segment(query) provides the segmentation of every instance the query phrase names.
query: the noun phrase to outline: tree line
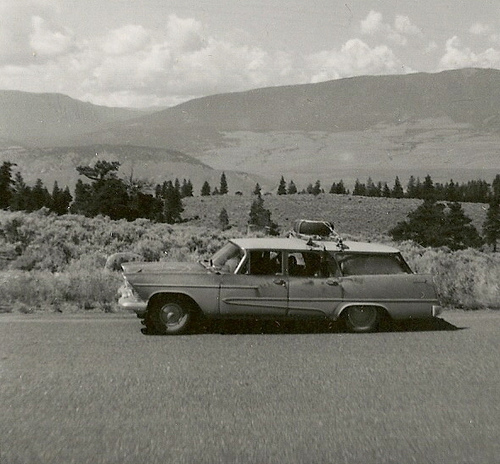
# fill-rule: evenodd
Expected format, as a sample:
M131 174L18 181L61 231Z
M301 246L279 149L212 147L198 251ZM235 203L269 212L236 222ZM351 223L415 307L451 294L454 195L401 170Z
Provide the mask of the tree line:
M405 188L397 175L392 186L385 182L374 182L370 176L365 183L356 178L352 192L346 188L342 179L338 182L333 182L328 191L331 194L351 194L355 196L366 196L373 197L425 199L432 197L438 201L485 203L489 203L494 190L499 188L500 184L500 174L495 177L491 184L483 180L474 180L463 183L457 183L452 180L445 183L435 183L428 174L422 182L419 177L410 176ZM288 184L282 175L277 190L277 195L306 194L318 195L326 192L319 179L314 183L309 183L307 187L299 190L292 179Z
M68 213L81 214L88 217L103 215L111 218L132 220L144 218L157 222L175 223L182 222L183 198L193 196L193 186L190 180L169 180L155 186L147 182L131 178L123 179L118 177L119 162L97 161L94 166L78 166L76 171L88 181L78 179L72 196L68 187L61 189L56 181L50 193L39 178L33 187L26 185L20 172L12 173L16 164L6 161L0 167L0 209L31 211L46 208L60 215ZM473 181L463 184L456 184L452 181L445 184L435 184L429 174L423 182L411 176L405 191L397 176L392 188L380 182L376 184L369 178L366 184L356 181L352 195L360 195L399 198L416 198L424 200L423 204L409 214L407 219L388 232L396 240L411 240L424 246L446 246L452 249L472 247L477 248L486 243L496 251L497 242L500 237L500 175L496 176L491 185L484 181ZM264 207L260 186L257 182L253 192L255 196L249 215L249 224L265 228L273 234L278 232L278 227L271 219L271 212ZM464 213L460 203L466 201L489 203L489 207L481 236ZM324 192L319 180L300 193L292 180L287 184L282 175L277 190L277 195L288 195L302 193L317 195ZM219 186L212 190L208 182L204 183L200 192L202 196L213 195L226 195L228 191L226 175L222 173ZM332 184L329 193L340 194L349 194L342 181ZM223 229L230 226L227 211L223 209L218 219Z

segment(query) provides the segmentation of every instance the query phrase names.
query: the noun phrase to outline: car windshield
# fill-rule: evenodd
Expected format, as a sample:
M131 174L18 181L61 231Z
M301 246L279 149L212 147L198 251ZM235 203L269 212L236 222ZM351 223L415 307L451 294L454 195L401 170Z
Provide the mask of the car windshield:
M339 264L341 271L343 275L383 275L392 274L411 273L410 269L400 254L365 254L343 253L336 255L336 259Z
M234 273L244 254L242 249L233 243L230 242L225 245L217 252L214 255L211 260L211 265L213 268L223 272Z

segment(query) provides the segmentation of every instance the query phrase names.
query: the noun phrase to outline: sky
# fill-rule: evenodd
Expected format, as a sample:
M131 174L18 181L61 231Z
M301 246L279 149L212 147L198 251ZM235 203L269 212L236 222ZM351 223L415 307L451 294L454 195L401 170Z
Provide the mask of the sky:
M155 0L0 0L0 89L60 93L99 105L127 107L172 106L191 99L209 95L264 87L310 83L355 76L432 72L469 67L500 68L500 2L495 0Z

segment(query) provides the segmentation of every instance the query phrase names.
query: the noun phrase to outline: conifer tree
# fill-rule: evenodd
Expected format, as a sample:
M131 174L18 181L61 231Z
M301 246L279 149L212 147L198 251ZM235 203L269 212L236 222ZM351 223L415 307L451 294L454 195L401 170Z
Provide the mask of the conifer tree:
M366 188L365 184L362 183L358 180L360 179L356 179L354 188L353 193L353 195L359 196L363 196L366 195Z
M183 198L188 197L192 197L193 195L193 186L190 180L183 179L183 182L181 188L181 197Z
M170 224L182 221L181 215L184 210L181 199L179 190L175 188L171 181L167 181L165 185L164 201L163 210L163 217L164 221Z
M227 230L229 227L229 217L226 209L224 208L223 207L219 215L219 225L222 230Z
M497 250L497 243L500 238L500 198L492 197L490 202L485 221L483 225L483 233L485 241L488 245L492 246L494 252L498 251Z
M288 185L287 194L296 194L298 190L293 180L292 179Z
M286 183L283 176L281 176L281 177L277 191L277 194L280 195L286 195L287 193Z
M403 198L404 196L404 192L400 181L398 176L396 176L393 188L391 192L391 197L396 198Z
M9 207L11 200L13 192L12 187L14 183L12 176L12 168L17 164L7 161L5 161L0 167L0 209L5 209Z
M396 241L407 240L411 240L423 246L428 246L435 247L446 246L452 250L463 249L469 247L479 247L481 244L481 239L476 229L471 223L471 219L465 215L459 203L449 203L446 211L446 205L437 202L431 198L425 200L419 207L407 215L408 220L400 222L392 229L388 232Z
M210 196L211 194L211 188L209 183L207 182L209 181L205 181L202 186L201 191L201 196Z
M226 195L228 192L228 186L226 176L224 171L221 175L220 182L219 194L222 195Z

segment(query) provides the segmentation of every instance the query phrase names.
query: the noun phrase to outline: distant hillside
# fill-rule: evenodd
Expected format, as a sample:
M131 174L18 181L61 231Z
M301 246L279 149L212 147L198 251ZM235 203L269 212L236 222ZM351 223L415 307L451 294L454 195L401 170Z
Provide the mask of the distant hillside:
M30 146L50 146L60 143L61 139L101 129L104 124L115 123L143 115L141 111L118 108L109 108L82 102L60 94L39 94L16 91L0 90L0 147L8 147L13 145Z
M92 134L91 138L108 143L124 142L153 146L167 146L193 155L212 167L243 171L268 177L270 189L279 175L304 183L320 179L325 183L342 178L352 186L356 178L366 179L370 174L374 179L392 181L397 174L403 178L431 173L440 181L453 179L463 181L480 177L490 180L500 169L500 70L465 69L434 74L421 73L397 76L366 76L312 84L258 89L245 92L217 95L197 99L151 115L118 124L110 129ZM89 139L87 134L72 141L79 144Z
M222 171L215 170L196 159L177 151L147 147L96 145L82 147L33 148L12 147L8 149L0 149L0 163L7 161L15 162L17 166L13 168L13 172L20 171L26 183L33 185L39 177L50 191L55 180L61 188L67 185L72 190L78 178L88 182L76 172L76 166L93 166L97 160L119 161L121 165L118 175L125 178L132 178L150 181L153 185L177 178L181 181L185 178L191 180L195 190L195 194L199 194L202 184L206 179L210 184L212 189L219 186ZM258 181L262 182L261 178L249 176L244 173L226 172L228 184L232 191L241 190L250 192Z

